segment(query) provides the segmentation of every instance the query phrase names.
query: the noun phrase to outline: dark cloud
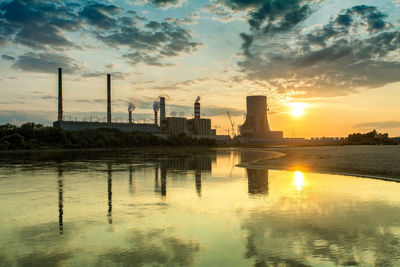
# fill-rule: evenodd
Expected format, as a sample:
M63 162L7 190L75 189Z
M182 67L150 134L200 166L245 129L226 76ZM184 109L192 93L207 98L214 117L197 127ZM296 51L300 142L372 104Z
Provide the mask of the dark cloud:
M47 1L25 0L13 0L0 4L0 36L6 36L11 41L30 47L37 49L45 49L49 47L58 48L67 47L74 44L66 38L63 31L66 30L70 31L78 29L80 24L73 12L72 8L61 1Z
M132 64L142 63L159 66L167 66L172 64L162 63L164 59L195 51L200 44L194 41L191 32L181 26L185 24L194 22L189 18L181 19L166 19L162 22L150 21L133 10L125 11L118 6L91 2L85 5L70 3L65 1L11 0L0 4L0 45L15 44L20 44L35 50L65 50L72 47L81 48L86 46L68 38L66 34L76 32L88 34L114 48L124 47L128 49L124 57ZM182 1L167 1L151 1L158 6L177 5ZM147 22L145 26L138 22Z
M356 128L371 128L382 129L386 129L399 128L400 126L400 121L381 121L379 122L370 122L360 123L353 126Z
M175 7L179 6L186 0L143 0L142 3L146 4L150 4L154 5L158 7L164 8Z
M240 0L220 0L219 2L229 7L233 10L249 10L249 17L248 22L252 31L264 34L273 34L279 32L288 31L306 19L310 14L314 5L321 0L252 0L248 1Z
M38 53L28 52L18 57L12 67L21 70L31 72L52 73L56 73L58 67L62 67L64 73L73 73L81 69L81 68L77 61L67 56L47 53Z
M2 55L2 59L10 61L14 61L15 59L15 57L7 55Z
M128 27L122 26L104 34L99 33L97 38L101 40L108 45L116 47L124 46L130 48L131 53L125 54L124 57L128 59L130 63L134 65L140 63L144 63L150 65L163 66L162 60L167 57L171 57L178 56L181 52L190 53L195 52L200 44L201 43L193 42L191 33L175 22L160 22L150 21L144 28L134 27L135 26Z
M400 47L400 33L399 28L385 21L386 15L380 12L376 7L362 6L356 6L342 11L325 25L311 30L301 35L296 35L298 42L288 46L279 38L288 38L278 34L273 38L279 41L267 39L271 32L264 34L241 34L244 41L242 48L246 59L238 64L251 79L268 81L272 88L276 88L281 93L292 92L302 97L327 96L345 95L356 91L360 88L372 88L379 87L392 82L400 81L400 63L395 56L396 52Z
M80 14L90 25L95 26L102 29L109 29L117 26L117 21L114 16L121 12L121 10L119 7L112 5L107 5L101 4L95 3L97 4L91 4L85 7Z

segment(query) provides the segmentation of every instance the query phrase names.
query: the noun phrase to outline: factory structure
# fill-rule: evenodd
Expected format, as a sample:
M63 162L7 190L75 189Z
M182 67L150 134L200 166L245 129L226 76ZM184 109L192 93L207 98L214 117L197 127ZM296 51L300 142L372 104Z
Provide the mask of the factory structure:
M80 130L106 128L112 128L124 131L149 133L161 136L176 135L185 134L183 135L200 138L212 138L222 142L243 143L254 143L279 145L314 144L322 144L333 143L338 144L344 140L337 138L330 139L326 138L308 140L304 138L283 138L283 131L271 131L267 115L268 111L267 98L265 95L246 96L246 118L244 124L239 127L240 134L232 139L230 135L216 135L216 129L211 129L211 119L201 118L201 112L200 97L197 97L193 105L194 117L189 119L189 118L174 116L166 117L166 98L161 96L153 103L154 119L154 123L139 123L135 122L133 113L135 109L135 105L129 102L128 111L128 120L124 123L112 121L111 75L107 73L107 118L106 122L81 121L64 120L63 111L63 96L62 69L58 68L58 119L53 124L54 127L58 127L67 130ZM234 131L234 127L229 112L227 112L232 126L232 134Z
M133 116L133 112L135 108L134 104L130 103L128 107L128 123L113 122L112 120L111 101L111 75L107 73L107 121L105 122L78 121L64 120L63 111L63 97L62 74L62 68L58 68L58 119L53 124L54 127L58 127L67 130L79 130L105 128L114 128L122 131L141 132L164 135L176 135L183 134L195 137L201 137L216 138L216 130L211 128L211 121L212 120L200 117L200 97L197 97L194 103L194 118L190 119L175 116L167 117L166 114L166 98L162 96L153 104L154 116L154 123L135 123Z

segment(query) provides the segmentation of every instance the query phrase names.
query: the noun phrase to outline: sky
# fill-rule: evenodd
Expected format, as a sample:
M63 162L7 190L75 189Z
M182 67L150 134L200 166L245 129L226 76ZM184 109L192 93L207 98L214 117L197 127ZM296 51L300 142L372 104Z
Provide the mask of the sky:
M57 119L57 67L63 67L64 120L103 120L106 115L106 73L112 74L112 99L113 121L128 121L128 103L135 103L134 120L150 122L153 117L153 102L161 95L166 97L167 115L193 117L193 104L197 96L201 97L202 116L210 118L218 134L226 134L230 124L227 111L231 114L235 128L244 122L247 95L267 95L269 109L268 116L271 129L284 131L284 137L340 137L355 132L366 132L375 129L393 136L400 136L400 0L142 0L65 1L45 0L0 0L0 124L8 123L19 124L30 121L49 125Z

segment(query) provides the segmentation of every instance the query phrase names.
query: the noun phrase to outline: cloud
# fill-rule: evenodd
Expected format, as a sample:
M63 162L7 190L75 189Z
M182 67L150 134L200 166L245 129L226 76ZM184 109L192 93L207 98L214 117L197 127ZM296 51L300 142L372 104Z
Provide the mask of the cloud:
M80 23L76 16L72 11L71 7L61 1L39 1L17 0L7 2L3 2L0 6L0 40L5 36L9 41L24 45L36 49L45 49L49 47L60 48L72 46L73 44L64 34L64 30L75 30L79 28Z
M151 4L160 8L167 9L171 7L178 7L182 5L187 0L140 0L135 2L138 4L142 4L140 5L147 4Z
M113 17L122 11L120 8L114 5L107 5L101 4L95 3L97 4L91 4L84 7L80 14L90 25L95 26L102 29L110 29L117 26L117 20Z
M15 57L7 55L2 55L2 59L10 61L14 61L15 59Z
M386 15L374 7L362 5L343 10L335 16L331 17L326 25L310 29L304 29L302 34L296 34L296 42L293 37L283 33L287 32L288 27L278 26L264 27L262 33L253 31L241 35L243 39L242 49L245 59L239 65L242 71L247 74L249 79L267 81L270 87L275 89L280 93L293 93L301 97L333 96L344 95L357 91L362 88L377 88L389 83L400 81L400 59L396 53L400 46L400 32L398 26L386 22ZM269 38L271 34L275 35L273 39Z
M173 64L163 62L166 58L178 56L183 53L193 53L201 43L193 41L192 33L182 25L195 23L193 19L189 17L182 19L174 19L168 18L163 21L150 21L135 11L131 10L126 11L121 7L114 5L108 5L95 2L90 2L86 4L75 4L65 1L12 0L0 4L0 46L20 44L33 50L44 50L48 53L73 48L85 49L88 45L84 43L86 38L72 39L68 37L70 33L88 35L115 49L124 49L124 58L131 64L135 65L139 63L158 66L169 66ZM158 6L168 6L182 3L182 1L154 1L152 3Z
M314 6L322 0L248 0L250 1L242 0L221 0L217 3L227 6L234 11L248 11L248 22L252 31L257 31L263 34L273 34L278 32L287 31L306 19L310 14Z
M88 78L99 77L104 76L104 78L107 74L111 74L112 79L123 80L125 80L128 75L129 77L129 73L117 72L88 72L83 74L82 77Z
M360 123L353 126L356 128L371 128L382 129L386 129L399 128L400 126L400 121L381 121L379 122L368 122Z
M116 248L98 256L100 265L106 263L117 265L123 265L129 262L130 265L137 266L149 265L186 266L191 266L194 262L194 253L200 250L200 246L198 242L189 240L184 240L171 235L171 234L164 230L152 229L145 231L141 229L133 229L127 233L126 238L127 247L121 248Z
M10 110L0 110L0 124L3 124L10 123L19 125L26 122L30 122L34 121L34 122L43 124L47 125L51 125L52 123L56 118L56 113L52 114L48 112L41 111L23 110L12 111Z
M161 22L151 21L145 25L145 28L141 28L133 26L125 26L123 25L105 34L99 33L97 38L112 47L126 47L130 48L130 53L125 54L124 57L133 65L140 63L144 63L150 65L163 66L167 65L161 62L167 57L174 57L184 52L189 53L196 51L200 43L192 41L192 34L175 22Z
M63 72L68 73L73 73L81 69L81 68L78 62L72 58L67 56L55 54L46 53L39 53L29 52L19 56L18 56L15 62L12 66L12 68L30 72L49 73L55 73L59 67L63 68Z

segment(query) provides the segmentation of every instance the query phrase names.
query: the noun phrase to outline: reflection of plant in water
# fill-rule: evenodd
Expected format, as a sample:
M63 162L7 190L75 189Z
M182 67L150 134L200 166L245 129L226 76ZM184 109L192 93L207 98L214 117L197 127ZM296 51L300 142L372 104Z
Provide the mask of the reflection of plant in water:
M400 226L399 216L400 210L396 207L388 206L383 203L373 206L366 203L341 202L340 207L331 207L340 204L327 201L310 209L304 208L293 200L291 212L291 216L279 212L255 211L242 226L248 233L246 258L255 258L256 266L262 266L279 263L291 265L317 264L329 262L340 265L358 264L367 265L392 266L400 263L400 238L393 233L391 228ZM338 210L333 214L328 210Z
M128 244L126 248L118 248L99 256L99 263L103 264L108 262L124 266L160 265L174 266L178 265L183 266L187 266L192 265L194 260L193 253L200 250L199 243L192 241L186 242L177 237L171 236L163 230L153 230L146 232L136 229L131 231L126 240Z

